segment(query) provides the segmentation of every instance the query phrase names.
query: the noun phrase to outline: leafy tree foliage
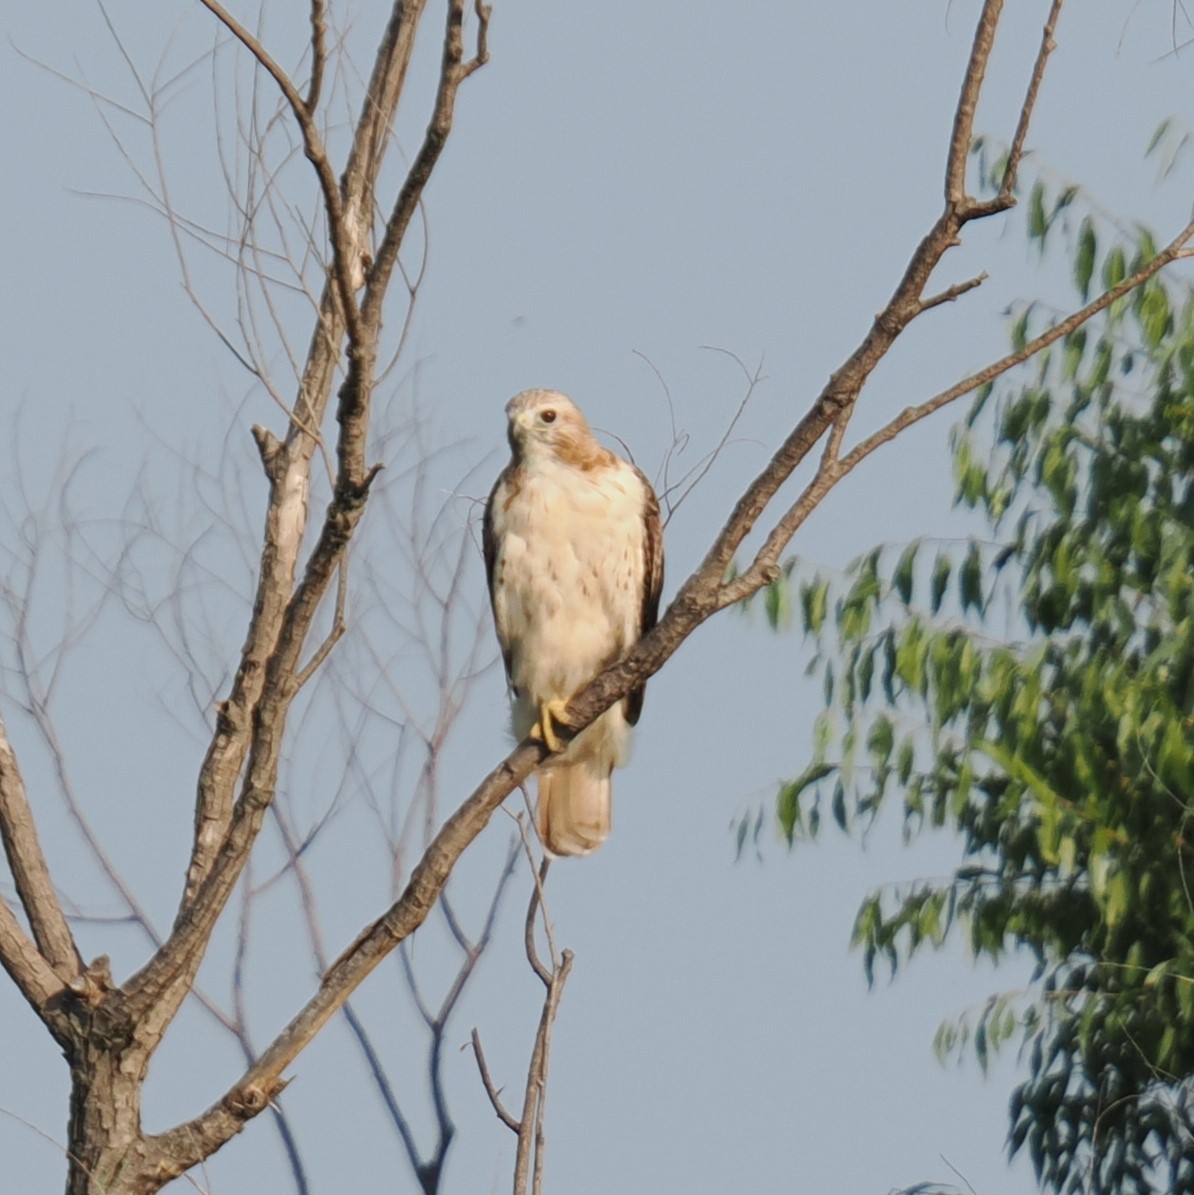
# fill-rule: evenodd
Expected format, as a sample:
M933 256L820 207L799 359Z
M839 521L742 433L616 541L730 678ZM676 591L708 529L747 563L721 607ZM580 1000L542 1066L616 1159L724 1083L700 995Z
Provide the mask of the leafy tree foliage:
M1016 948L1030 950L1037 963L1029 992L993 996L977 1017L944 1027L937 1042L944 1051L973 1047L984 1066L991 1048L1019 1037L1028 1074L1011 1099L1010 1150L1028 1150L1044 1188L1059 1192L1194 1191L1194 482L1194 302L1186 290L1154 280L1032 363L1033 376L982 391L954 442L958 500L987 518L991 537L949 547L925 541L876 549L855 564L841 588L818 577L765 604L774 624L791 602L819 647L812 667L823 678L826 708L818 722L811 764L778 792L778 820L789 842L815 834L826 811L844 828L862 829L884 804L900 802L905 835L945 826L960 833L965 858L950 877L872 896L861 906L854 929L869 978L880 961L892 970L923 948L963 934L976 954L999 960ZM1075 287L1084 296L1099 279L1111 286L1156 251L1146 232L1110 245L1096 221L1072 213L1073 189L1051 201L1039 186L1027 206L1030 236L1042 243L1064 219ZM1046 323L1042 311L1030 307L1013 318L1012 342L1023 343Z

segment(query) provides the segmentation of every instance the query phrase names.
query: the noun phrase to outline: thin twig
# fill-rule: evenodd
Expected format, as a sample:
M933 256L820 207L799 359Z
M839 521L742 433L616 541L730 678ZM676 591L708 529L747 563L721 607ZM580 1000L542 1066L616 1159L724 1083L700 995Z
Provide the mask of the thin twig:
M723 353L737 363L747 379L747 388L735 411L714 448L673 484L667 486L659 498L667 508L665 526L704 478L722 454L762 379L762 362L752 373L738 356L730 351L713 346L701 346L709 351ZM671 492L684 487L678 498L672 501Z
M338 569L336 601L333 616L332 626L328 634L296 677L294 682L296 690L302 689L323 664L335 646L344 635L347 628L345 613L347 602L347 584L348 562L346 557L340 564Z
M476 50L473 58L462 65L462 78L466 78L489 62L488 33L492 9L490 5L485 4L480 0L474 0L474 12L478 21L476 36Z
M939 305L954 301L966 293L976 288L988 279L988 273L984 271L979 274L961 283L952 285L936 295L921 301L920 308L921 314Z
M337 290L341 310L351 338L355 341L360 339L360 314L351 285L352 269L352 240L344 220L344 207L339 185L311 110L291 80L258 40L228 12L218 0L199 0L245 47L274 80L290 107L303 137L305 153L316 171L328 220L328 233L333 253L332 279Z
M526 819L520 814L515 818L524 850L530 866L534 888L524 923L524 942L528 960L536 974L546 986L550 985L552 972L558 965L558 959L551 922L545 911L545 882L551 859L545 856L537 867L527 831L527 823L536 824L532 807L525 785L521 785L521 793L528 812ZM535 915L540 908L544 909L543 922L553 969L546 968L539 958L535 945Z
M485 1090L498 1119L516 1134L520 1132L521 1122L512 1116L504 1106L500 1098L500 1091L495 1088L482 1047L478 1030L474 1027L471 1032L471 1043Z

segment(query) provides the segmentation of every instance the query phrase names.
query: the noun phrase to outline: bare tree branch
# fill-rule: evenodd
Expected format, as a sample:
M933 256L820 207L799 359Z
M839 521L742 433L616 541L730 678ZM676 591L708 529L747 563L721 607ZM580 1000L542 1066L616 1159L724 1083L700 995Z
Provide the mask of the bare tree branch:
M343 182L337 182L311 106L260 42L216 0L201 0L279 88L297 124L320 185L332 261L292 414L282 441L263 430L255 433L270 489L258 583L248 634L229 697L218 708L216 729L199 778L193 848L187 880L172 932L148 963L119 990L105 988L106 974L86 972L79 998L99 1003L115 1028L105 1031L104 1049L90 1053L85 1091L77 1085L71 1136L111 1159L98 1166L90 1154L72 1161L71 1190L81 1190L118 1161L140 1137L140 1078L150 1055L191 987L212 931L247 863L248 855L274 798L286 722L296 695L340 635L341 617L306 669L301 657L318 612L344 562L378 468L366 463L365 445L388 275L374 279L368 291L370 321L364 325L354 294L375 207L373 194L423 6L422 0L395 0L357 126ZM401 190L396 209L402 227L389 226L384 234L391 267L448 131L459 83L469 72L461 61L461 6L452 1L433 130ZM347 336L346 374L337 399L338 438L331 501L297 583L307 521L311 461ZM244 206L241 256L259 276L251 206ZM157 1185L178 1173L173 1159L159 1157L151 1164ZM313 56L323 60L322 6L313 13ZM150 114L163 82L156 76L152 86L138 82ZM256 358L262 355L251 318L241 326ZM122 1110L119 1125L104 1119L112 1107ZM171 210L159 158L162 202ZM250 148L250 171L258 166L257 148ZM268 212L273 202L268 181L264 193ZM274 1083L264 1105L281 1090ZM9 958L21 958L15 941Z
M250 746L254 716L265 681L266 663L275 645L286 600L292 589L306 520L310 456L319 441L313 430L321 426L340 356L340 344L346 326L336 287L328 284L320 301L310 347L286 436L281 443L263 430L257 437L271 485L259 579L249 631L230 694L217 710L217 726L198 781L195 840L182 905L193 902L224 838L232 815L234 790ZM402 90L425 0L395 0L366 91L344 175L345 210L359 214L374 211L373 189L389 142L389 131Z
M537 1195L541 1192L546 1139L545 1126L546 1083L552 1031L565 984L570 973L574 958L572 951L565 949L548 986L528 1073L527 1089L519 1136L519 1146L516 1162L514 1191L519 1195L526 1190L526 1163L533 1152L532 1191Z
M365 929L358 938L329 968L314 996L219 1102L195 1119L153 1139L156 1150L186 1166L206 1156L242 1128L246 1120L259 1113L282 1086L282 1072L377 965L424 920L438 898L458 857L482 829L503 799L538 765L547 753L539 742L521 744L485 778L470 798L447 821L418 862L401 897L384 916Z
M381 308L389 272L370 278L367 319L359 325L348 319L348 374L340 390L338 410L337 478L332 502L302 582L283 607L278 596L287 594L306 517L309 446L298 451L263 434L259 436L271 491L263 565L249 641L231 696L220 708L216 735L201 777L195 848L186 892L170 943L130 982L137 1008L144 1008L194 968L261 824L261 813L271 799L287 711L294 695L298 654L333 575L340 568L377 470L365 466L364 449ZM447 136L459 81L461 6L453 1L450 5L443 71L436 107L435 128L406 180L397 207L402 228L386 227L391 267L408 221ZM299 98L279 80L280 68L214 0L202 0L250 49L283 89L303 129L310 156L318 157ZM330 381L322 327L317 330L308 371ZM398 35L408 6L397 3L386 36L392 51L410 42ZM375 124L371 89L354 144L354 160ZM230 788L247 750L250 758L240 800L232 806ZM373 80L389 81L393 73L384 42ZM297 412L321 409L318 394L296 405ZM337 226L342 211L325 197L330 225ZM359 177L357 192L372 194L373 174ZM336 272L341 292L347 288L341 275L345 255L337 248ZM345 181L351 197L355 162L351 158ZM379 144L370 161L380 166Z
M451 131L456 95L460 84L487 59L487 37L490 8L477 4L479 21L477 58L466 65L463 60L463 0L448 0L447 15L439 84L433 114L420 147L394 205L369 275L362 311L362 319L371 325L380 318L381 308L405 233L432 171Z
M326 41L327 34L326 13L324 0L311 0L310 22L311 26L311 75L304 104L308 112L314 112L319 102L327 54Z
M0 963L26 1000L61 1043L65 1029L65 1021L55 1009L65 991L65 986L21 927L16 917L6 903L0 900Z
M954 117L945 173L945 200L947 208L962 208L967 202L966 169L973 140L974 119L1003 6L1003 0L984 0ZM1013 202L1009 191L1006 207Z
M922 301L920 307L922 313L942 304L956 301L958 298L981 285L989 277L985 271L965 281L952 285L941 292Z
M781 554L800 527L827 494L843 478L881 446L892 441L904 430L1032 357L1078 328L1188 252L1185 248L1194 237L1194 221L1189 222L1164 249L1123 282L1100 295L1017 350L965 378L922 404L911 406L839 458L836 451L824 457L817 472L796 501L777 522L749 566L722 587L721 602L728 606L745 598L776 578Z
M359 312L350 282L354 267L354 248L344 218L344 209L341 191L310 107L291 80L255 36L243 26L216 0L199 0L246 48L274 80L289 105L302 134L305 154L317 173L328 221L328 234L333 254L332 279L350 337L354 341L359 338Z
M471 1043L485 1090L498 1119L516 1134L520 1132L521 1122L510 1114L501 1101L500 1092L495 1088L482 1047L478 1030L474 1027L471 1032Z
M1190 255L1189 243L1194 237L1193 219L1156 255L1126 279L1026 343L1022 349L1006 355L919 405L907 408L889 423L858 444L841 461L842 471L849 471L881 445L892 440L909 427L1020 364L1030 359L1052 344L1065 337L1175 261Z
M81 970L82 962L53 885L37 834L24 783L3 720L0 715L0 834L16 888L39 950L61 980L67 982Z
M575 957L568 948L557 956L551 922L547 908L544 888L550 860L545 857L535 877L535 885L529 902L525 944L528 961L545 985L545 996L527 1075L522 1112L519 1124L513 1188L514 1195L526 1195L528 1170L531 1175L531 1190L536 1195L541 1193L546 1141L545 1128L546 1097L552 1032L565 985ZM543 967L534 946L533 922L536 912L540 912L553 963L549 971Z
M1012 206L1015 202L1014 194L1027 136L1049 57L1056 47L1054 33L1065 0L1052 0L1051 8L1043 27L1041 41L1008 155L999 192L993 199L980 202L963 198L964 188L956 193L962 199L965 219L981 218ZM964 162L961 168L961 179L964 183Z
M517 1119L506 1109L492 1080L476 1028L472 1029L471 1042L484 1088L496 1115L518 1137L513 1184L514 1195L524 1195L529 1187L537 1195L541 1191L545 1151L545 1107L552 1031L565 984L575 958L569 949L557 954L544 888L550 862L546 856L536 868L524 817L520 814L517 818L522 845L530 861L533 886L525 919L524 948L528 963L544 985L545 995L525 1083L521 1116ZM535 945L535 925L537 918L541 918L549 948L551 968L544 966Z

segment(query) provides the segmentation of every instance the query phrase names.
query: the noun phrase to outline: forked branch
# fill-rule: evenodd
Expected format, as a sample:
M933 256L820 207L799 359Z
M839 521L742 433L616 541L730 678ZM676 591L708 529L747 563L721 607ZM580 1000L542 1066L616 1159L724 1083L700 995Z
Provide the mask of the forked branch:
M343 291L353 280L362 214L374 211L374 189L390 140L389 132L406 77L425 0L394 0L365 95L344 174L344 212L355 214L337 227L355 239L347 249L349 277L330 278L322 296L292 415L282 441L263 431L268 451L261 452L270 486L259 578L247 638L228 698L218 706L215 731L197 785L195 839L179 916L195 901L225 838L232 816L235 790L252 741L255 713L262 699L268 661L274 649L297 572L299 555L307 523L311 457L316 449L341 355L346 326ZM242 42L253 37L242 29L237 35ZM363 451L354 451L353 458L363 460Z
M138 1008L147 1008L194 969L244 863L272 797L288 708L311 671L300 664L302 648L335 574L342 577L347 548L362 515L376 468L366 464L365 445L388 271L374 269L366 295L368 318L359 318L351 285L359 229L346 227L346 211L371 211L373 189L382 160L389 124L378 125L397 104L422 4L396 0L353 143L342 196L306 100L259 42L215 0L201 0L250 51L282 91L302 131L305 146L319 176L333 249L333 299L322 306L293 420L285 442L266 436L262 456L271 487L258 592L246 649L229 698L220 706L215 736L200 779L195 842L187 886L170 941L128 985ZM407 226L447 136L463 68L463 0L449 0L442 73L427 143L411 169L401 191L383 240L393 266ZM339 390L337 468L332 501L298 587L292 588L305 526L313 438L306 429L321 426L339 353L337 319L349 337L347 375ZM231 795L247 756L248 766L236 802ZM326 649L317 649L313 660L321 663L337 636L334 629Z
M395 202L370 272L362 312L364 319L371 324L380 319L381 309L406 231L451 130L457 92L462 82L488 60L488 29L491 9L478 1L475 8L478 18L477 55L466 64L463 49L464 0L448 0L447 16L438 86L433 113L422 142Z
M472 1031L471 1042L483 1085L496 1115L518 1137L513 1188L514 1195L526 1195L529 1181L532 1195L541 1193L545 1151L545 1107L552 1032L562 996L574 959L570 949L557 954L544 888L550 861L545 857L537 870L526 831L526 821L519 815L518 822L524 848L530 861L534 883L525 920L524 942L527 959L532 969L544 985L545 995L525 1082L521 1116L516 1118L506 1109L493 1082L476 1027ZM551 966L545 966L535 945L536 921L541 921L548 944Z

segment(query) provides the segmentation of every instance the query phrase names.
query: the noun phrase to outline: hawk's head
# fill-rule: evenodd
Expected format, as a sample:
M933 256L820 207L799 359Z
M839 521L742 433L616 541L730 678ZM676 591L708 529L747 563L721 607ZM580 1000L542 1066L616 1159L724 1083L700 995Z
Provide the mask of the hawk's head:
M508 437L515 460L523 461L553 457L582 467L597 453L603 452L597 444L582 413L567 396L551 390L534 389L521 392L507 404Z

